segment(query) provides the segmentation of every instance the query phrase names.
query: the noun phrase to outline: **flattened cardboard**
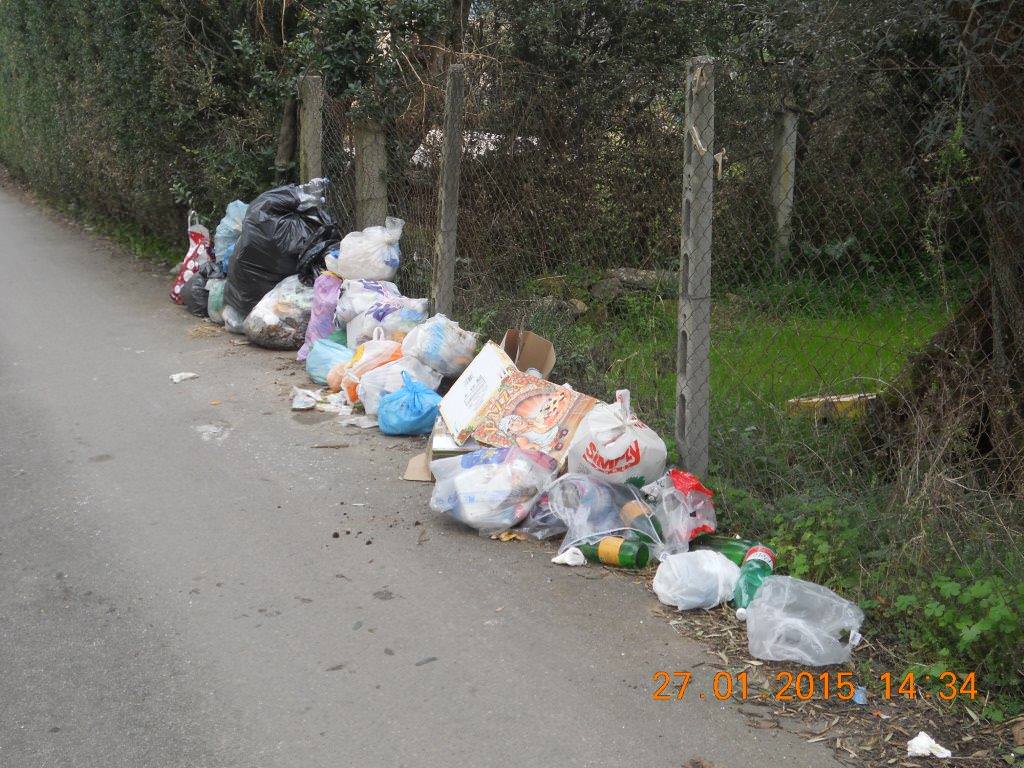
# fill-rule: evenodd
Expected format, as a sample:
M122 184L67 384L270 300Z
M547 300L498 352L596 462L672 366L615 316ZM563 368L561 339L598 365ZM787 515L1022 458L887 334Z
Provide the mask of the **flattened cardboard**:
M428 482L433 482L433 477L429 468L429 462L425 453L421 453L412 457L409 461L403 477L405 481Z
M461 446L456 442L442 419L437 419L429 437L425 454L428 463L434 459L443 458L459 455L477 450L481 447L477 441L470 436Z
M472 433L473 425L479 413L496 391L507 372L516 368L513 361L498 345L488 341L443 398L439 406L440 415L457 444L462 445Z
M501 447L516 445L522 448L540 451L554 458L561 464L584 417L597 403L597 399L517 370L511 370L506 375L476 420L472 436L481 443Z
M556 354L553 344L545 338L530 331L525 331L514 329L508 329L501 342L501 347L519 370L524 372L531 368L537 369L540 373L542 378L547 378L553 369L556 361Z

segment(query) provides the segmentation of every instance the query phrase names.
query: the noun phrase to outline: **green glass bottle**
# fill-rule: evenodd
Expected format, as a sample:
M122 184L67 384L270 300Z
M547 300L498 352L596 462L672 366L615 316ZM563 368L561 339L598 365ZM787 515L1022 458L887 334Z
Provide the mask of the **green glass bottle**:
M642 539L650 544L664 542L664 535L660 523L649 507L641 501L633 500L622 506L620 510L620 520ZM658 541L653 540L651 536L642 530L635 527L638 523L642 525L643 518L647 520L657 535Z
M751 547L745 555L740 570L740 574L734 589L732 601L736 609L736 615L738 619L745 620L747 607L754 598L765 579L773 573L776 558L774 552L767 547L759 544Z
M646 544L640 541L630 541L618 536L606 536L594 544L581 544L577 545L588 562L599 563L610 566L631 569L643 569L649 561L649 550Z
M694 539L691 543L691 549L710 549L721 553L737 565L741 566L748 551L759 544L758 542L721 535L704 534Z

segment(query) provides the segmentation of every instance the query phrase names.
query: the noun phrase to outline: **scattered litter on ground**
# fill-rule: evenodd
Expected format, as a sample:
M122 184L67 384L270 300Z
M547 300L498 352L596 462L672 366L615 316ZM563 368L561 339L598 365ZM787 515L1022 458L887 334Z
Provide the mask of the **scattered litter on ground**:
M555 564L573 566L581 566L585 565L587 561L582 551L576 547L570 547L564 551L557 554L551 558L551 562Z
M911 757L934 757L942 759L950 758L952 754L950 750L944 747L934 740L930 735L921 730L917 735L907 743L907 755Z
M171 383L180 383L189 380L198 378L199 374L192 372L178 372L169 376Z
M300 411L314 409L320 400L321 394L321 390L308 390L297 387L293 387L291 393L291 409Z

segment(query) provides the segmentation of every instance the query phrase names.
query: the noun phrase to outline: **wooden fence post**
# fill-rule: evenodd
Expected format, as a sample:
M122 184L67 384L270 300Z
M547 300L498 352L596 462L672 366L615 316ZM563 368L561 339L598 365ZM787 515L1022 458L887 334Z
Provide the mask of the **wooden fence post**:
M322 160L324 88L321 75L304 75L299 82L299 182L304 183L323 175Z
M796 158L798 132L797 113L787 109L780 113L777 118L771 177L771 200L775 217L774 250L774 263L777 274L781 274L784 263L789 254L792 237L792 217L794 201Z
M714 170L714 64L712 58L703 56L690 59L687 71L685 113L684 176L679 282L676 405L675 435L682 465L685 469L698 475L705 475L708 466L710 381L710 301Z
M446 91L438 191L437 226L431 284L431 295L434 312L451 316L453 302L457 240L458 202L462 148L462 119L465 79L462 65L457 63L449 67Z
M388 201L387 178L387 159L386 136L380 123L373 119L367 118L362 120L353 127L355 155L355 220L357 229L363 229L369 226L383 225L387 212Z

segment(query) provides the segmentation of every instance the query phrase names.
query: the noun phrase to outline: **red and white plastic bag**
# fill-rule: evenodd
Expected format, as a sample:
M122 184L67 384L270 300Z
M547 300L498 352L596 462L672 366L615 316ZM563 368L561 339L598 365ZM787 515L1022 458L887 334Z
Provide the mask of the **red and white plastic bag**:
M667 452L664 441L632 412L630 406L630 394L628 390L617 390L614 404L599 403L584 417L574 437L568 453L568 472L598 475L612 482L621 484L629 482L640 486L664 475Z
M688 551L690 542L699 535L715 533L717 524L712 491L703 485L695 475L678 469L670 469L664 476L641 489L645 495L654 500L653 509L655 518L660 522L665 541L665 552L672 554Z
M214 258L210 250L211 243L209 230L195 219L195 211L189 211L187 235L189 240L189 249L180 267L170 292L170 299L177 304L181 304L185 301L182 292L185 285L198 271L200 266Z

